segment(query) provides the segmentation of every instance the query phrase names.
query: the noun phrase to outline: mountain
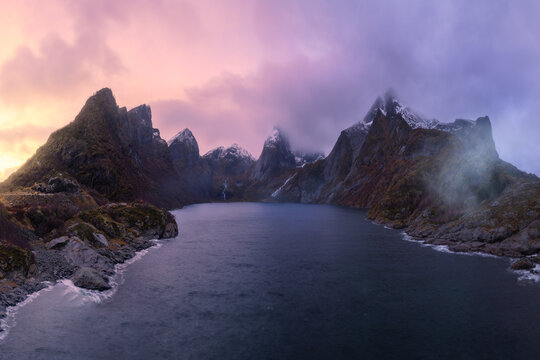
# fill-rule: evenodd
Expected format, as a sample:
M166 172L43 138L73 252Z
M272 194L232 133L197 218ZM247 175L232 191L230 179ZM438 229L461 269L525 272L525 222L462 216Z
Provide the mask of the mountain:
M313 163L319 160L324 159L324 154L319 152L306 152L298 150L297 150L292 151L292 152L295 158L296 167L302 167L308 164Z
M187 201L187 194L183 192L167 143L160 137L159 130L152 127L151 108L145 104L128 111L125 107L119 108L110 89L104 88L89 98L73 122L51 134L45 145L39 148L36 154L2 184L2 189L7 190L32 187L40 183L46 183L56 177L73 181L102 201L129 201L141 199L157 205L169 207L178 207Z
M457 120L452 124L427 123L410 116L411 112L404 112L393 96L385 100L377 99L363 122L343 131L332 151L326 159L304 167L291 174L272 194L276 200L315 203L329 203L370 209L367 217L396 228L407 228L407 232L426 241L450 245L452 249L484 251L499 255L522 256L540 250L540 180L535 176L521 172L511 165L499 159L492 136L491 122L487 116L475 120ZM416 122L411 126L412 118Z
M249 175L255 164L255 160L251 154L236 143L226 148L222 146L211 150L204 155L203 159L206 165L210 170L212 182L212 188L211 193L213 199L227 200L228 199L242 199L245 189L250 182Z
M167 142L174 165L180 168L192 168L196 164L200 157L198 144L192 132L186 128L178 133Z
M248 152L236 143L226 148L222 146L209 151L204 156L200 156L198 144L192 132L188 129L184 129L168 141L169 150L180 181L185 192L189 194L189 198L194 202L199 202L220 200L241 199L246 186L249 182L249 175L256 160Z
M287 171L296 167L295 155L292 153L288 137L278 127L274 127L271 134L265 141L262 152L256 163L250 178L255 181L262 181L280 176L282 174Z
M364 118L362 123L370 125L379 110L385 115L394 116L400 114L412 129L418 128L432 129L441 123L435 119L429 119L418 113L406 106L402 105L395 92L391 88L381 97L377 97L373 104Z

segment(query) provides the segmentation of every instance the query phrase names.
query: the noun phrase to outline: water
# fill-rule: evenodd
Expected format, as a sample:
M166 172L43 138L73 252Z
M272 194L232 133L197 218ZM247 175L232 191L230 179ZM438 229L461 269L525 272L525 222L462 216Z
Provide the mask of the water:
M128 266L115 278L116 290L106 295L79 291L67 281L52 287L18 310L8 334L0 345L0 359L357 359L537 359L540 348L540 285L519 283L516 275L508 270L508 259L456 255L437 251L403 240L401 233L364 221L365 212L337 207L312 205L235 203L194 205L175 212L181 231L179 238L164 241Z

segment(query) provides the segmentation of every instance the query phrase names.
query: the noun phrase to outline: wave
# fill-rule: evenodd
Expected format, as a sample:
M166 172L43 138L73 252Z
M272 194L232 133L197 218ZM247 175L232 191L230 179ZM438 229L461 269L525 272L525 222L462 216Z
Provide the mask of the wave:
M34 301L37 297L43 293L48 292L59 286L64 286L63 296L70 296L69 301L78 305L82 305L89 302L100 303L111 299L118 289L124 282L124 274L128 266L138 261L147 254L150 250L160 248L163 243L157 240L152 240L154 245L146 249L139 251L131 258L122 263L115 265L114 274L107 278L112 289L105 291L90 290L81 288L74 285L72 281L68 279L63 279L59 280L55 283L51 282L44 282L46 287L36 292L29 294L25 300L13 306L7 307L5 317L0 320L0 342L4 340L9 333L9 330L16 325L16 315L20 309Z

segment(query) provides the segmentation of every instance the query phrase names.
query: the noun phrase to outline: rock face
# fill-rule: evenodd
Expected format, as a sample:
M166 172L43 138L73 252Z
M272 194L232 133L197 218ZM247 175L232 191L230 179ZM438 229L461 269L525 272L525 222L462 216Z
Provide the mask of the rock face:
M255 164L255 160L251 154L237 144L234 144L229 147L219 147L209 151L203 157L203 161L206 167L209 171L211 181L210 196L213 200L217 199L221 200L242 199L244 196L244 192L247 186L250 182L249 175Z
M429 242L450 245L451 249L462 251L482 251L498 255L521 256L540 252L540 181L536 176L523 173L511 165L499 159L492 136L491 123L487 116L475 120L458 120L450 124L424 121L399 104L393 95L377 99L363 122L343 131L329 156L325 159L293 172L274 192L273 197L278 200L317 203L331 203L370 209L368 218L399 228L407 228L408 233Z
M295 157L296 167L302 167L308 164L310 164L322 159L325 157L323 153L317 152L307 152L296 150L292 152Z
M64 173L64 178L70 179L108 200L117 201L130 201L142 199L160 206L177 207L185 203L186 198L173 164L173 160L165 141L160 138L158 130L152 127L150 106L142 105L129 111L124 108L119 108L110 89L105 88L90 97L73 122L52 134L45 145L41 147L31 159L1 185L4 190L19 187L29 187L40 182L48 183L54 189L44 188L46 192L58 190L54 180L58 172Z
M108 288L107 277L113 274L115 264L120 263L134 256L136 252L149 247L153 244L151 240L156 239L174 237L178 235L178 228L175 219L168 211L139 202L130 204L110 204L81 212L73 218L66 222L64 232L62 236L42 245L37 244L34 248L37 267L40 273L41 280L53 281L62 278L70 277L77 286L95 290L104 290Z
M198 144L190 129L184 129L172 138L169 142L169 149L177 172L190 202L198 202L237 199L242 199L244 190L249 182L249 175L255 162L251 154L237 144L232 145L226 148L221 146L209 151L202 158L199 154Z
M250 177L251 180L256 181L262 181L278 177L284 173L296 167L295 155L292 153L289 141L286 135L278 128L274 127L271 135L266 140L261 154L255 165L253 172Z
M187 128L181 131L168 141L169 150L174 163L176 167L184 169L189 169L194 167L199 160L199 149L197 141L190 130Z

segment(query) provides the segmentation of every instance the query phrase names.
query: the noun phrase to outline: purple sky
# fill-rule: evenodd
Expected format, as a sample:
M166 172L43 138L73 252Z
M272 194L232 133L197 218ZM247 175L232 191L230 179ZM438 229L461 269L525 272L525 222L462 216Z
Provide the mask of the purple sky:
M33 152L51 130L70 121L88 96L101 87L111 87L121 105L132 107L145 102L152 106L155 126L160 128L163 137L168 138L188 126L198 139L203 153L213 147L237 142L258 157L265 138L275 124L289 132L293 147L329 152L341 130L362 119L375 97L390 87L394 88L404 103L422 114L444 121L488 115L492 120L495 142L501 157L526 171L540 174L540 21L540 1L387 1L315 0L161 1L139 0L127 2L53 0L40 10L38 2L1 10L0 19L9 31L2 44L5 53L0 53L0 97L6 112L0 112L0 150L7 154L13 147L10 134L28 128L26 147L18 150L20 154Z

